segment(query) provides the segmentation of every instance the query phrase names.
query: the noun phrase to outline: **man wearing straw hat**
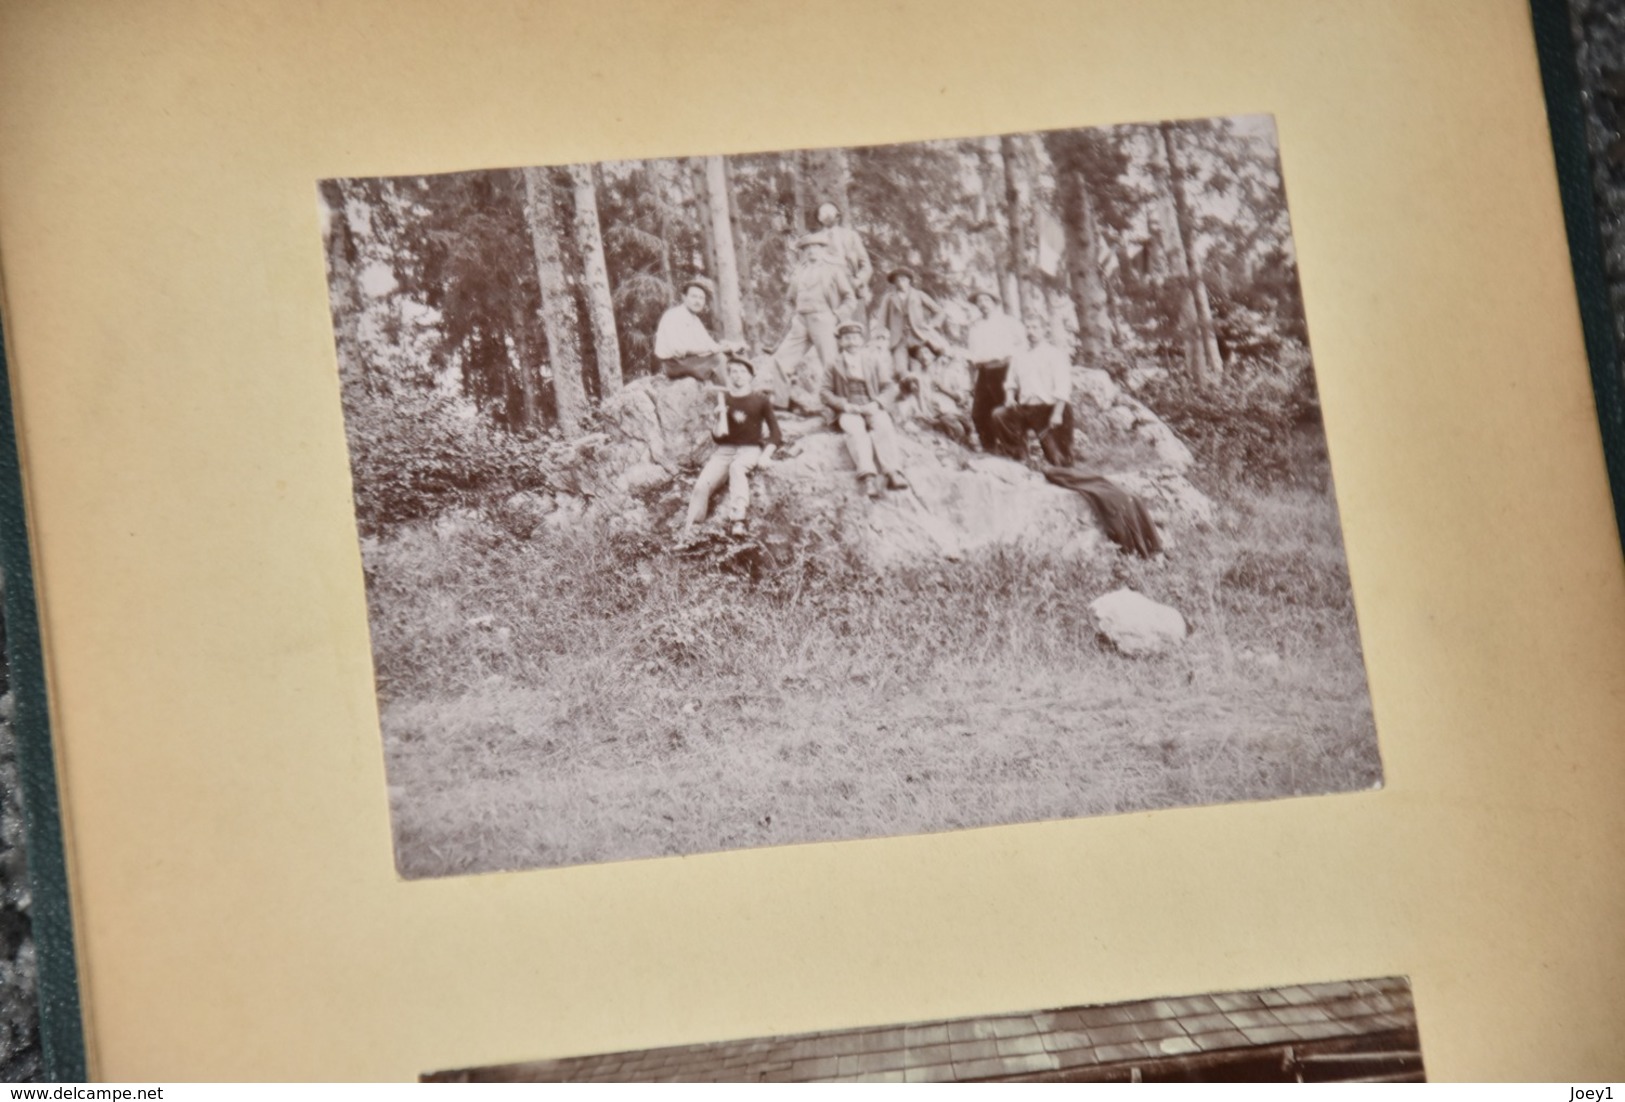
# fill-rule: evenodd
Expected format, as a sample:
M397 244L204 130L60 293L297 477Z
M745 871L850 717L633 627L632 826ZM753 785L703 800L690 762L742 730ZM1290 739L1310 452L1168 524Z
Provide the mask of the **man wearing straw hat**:
M845 270L831 257L826 235L812 232L798 240L799 264L791 279L790 292L792 320L790 329L772 356L780 379L774 388L775 404L811 414L821 411L820 391L838 352L836 332L840 317L855 301L855 293ZM802 370L810 352L818 354L816 372Z
M1004 402L1004 386L1012 356L1027 349L1026 333L1021 322L1003 311L995 293L983 286L973 290L972 299L981 315L970 325L967 335L967 358L972 374L972 401L970 417L983 451L995 452L997 441L993 412Z
M827 200L818 207L817 218L836 260L843 265L853 286L856 297L843 319L863 322L871 296L870 286L873 270L866 246L858 232L842 223L842 211L836 203Z

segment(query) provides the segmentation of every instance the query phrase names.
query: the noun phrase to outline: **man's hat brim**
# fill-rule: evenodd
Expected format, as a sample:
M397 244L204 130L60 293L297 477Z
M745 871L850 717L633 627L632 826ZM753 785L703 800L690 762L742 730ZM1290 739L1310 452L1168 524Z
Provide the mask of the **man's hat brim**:
M838 326L836 333L838 337L847 333L852 332L861 335L865 334L865 327L861 324L857 322L845 322Z
M702 277L693 277L682 284L682 291L684 295L690 288L699 288L711 298L715 298L715 289L711 281Z
M898 278L902 276L907 276L912 282L916 278L915 274L910 268L900 267L892 270L887 277L887 281L894 284Z
M740 356L728 356L727 361L728 366L737 365L745 367L754 378L756 371L755 366L751 361Z

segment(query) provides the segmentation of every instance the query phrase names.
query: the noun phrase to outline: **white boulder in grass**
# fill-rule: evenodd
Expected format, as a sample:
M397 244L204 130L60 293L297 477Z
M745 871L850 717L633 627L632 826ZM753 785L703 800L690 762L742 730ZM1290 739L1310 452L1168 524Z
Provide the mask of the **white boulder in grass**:
M1099 597L1089 605L1100 631L1116 649L1127 655L1142 655L1162 652L1182 643L1188 634L1188 628L1182 615L1175 609L1152 600L1137 592L1124 588Z

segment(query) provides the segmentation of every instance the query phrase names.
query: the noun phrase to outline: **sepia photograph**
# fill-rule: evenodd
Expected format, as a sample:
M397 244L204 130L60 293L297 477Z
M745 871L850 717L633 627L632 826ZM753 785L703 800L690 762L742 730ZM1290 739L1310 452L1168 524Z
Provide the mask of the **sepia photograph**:
M1403 977L1391 977L1139 1001L653 1049L438 1072L420 1077L427 1082L1226 1082L1426 1082L1410 983Z
M1164 808L1371 790L1383 777L1332 480L1273 118L1242 116L865 146L321 181L324 244L398 873L419 878L933 832Z

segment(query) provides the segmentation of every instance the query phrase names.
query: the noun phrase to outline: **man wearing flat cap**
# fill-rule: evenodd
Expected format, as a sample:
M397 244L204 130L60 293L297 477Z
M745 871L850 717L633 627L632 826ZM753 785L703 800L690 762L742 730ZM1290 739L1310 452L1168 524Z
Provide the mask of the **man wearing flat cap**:
M900 267L891 271L887 278L892 287L882 300L879 322L888 337L888 344L893 360L894 377L900 380L910 373L910 359L918 359L925 367L948 348L940 329L944 316L941 306L929 295L914 286L914 273L908 268Z
M821 397L833 424L841 429L863 489L872 498L882 497L882 478L889 489L906 489L908 484L902 475L900 453L893 423L886 407L896 398L897 386L891 377L887 358L865 344L863 325L849 320L838 327L839 352L825 382Z
M812 232L798 240L799 262L790 282L791 327L772 356L781 380L775 388L776 403L808 414L821 410L820 391L838 352L836 334L839 318L855 301L854 289L843 267L831 256L826 235ZM809 353L816 353L816 368L808 371Z
M696 275L683 285L681 301L664 312L657 327L654 343L654 353L667 378L693 378L704 382L725 383L724 362L727 354L743 352L743 345L733 342L718 342L711 335L701 318L714 298L714 288L709 280Z

